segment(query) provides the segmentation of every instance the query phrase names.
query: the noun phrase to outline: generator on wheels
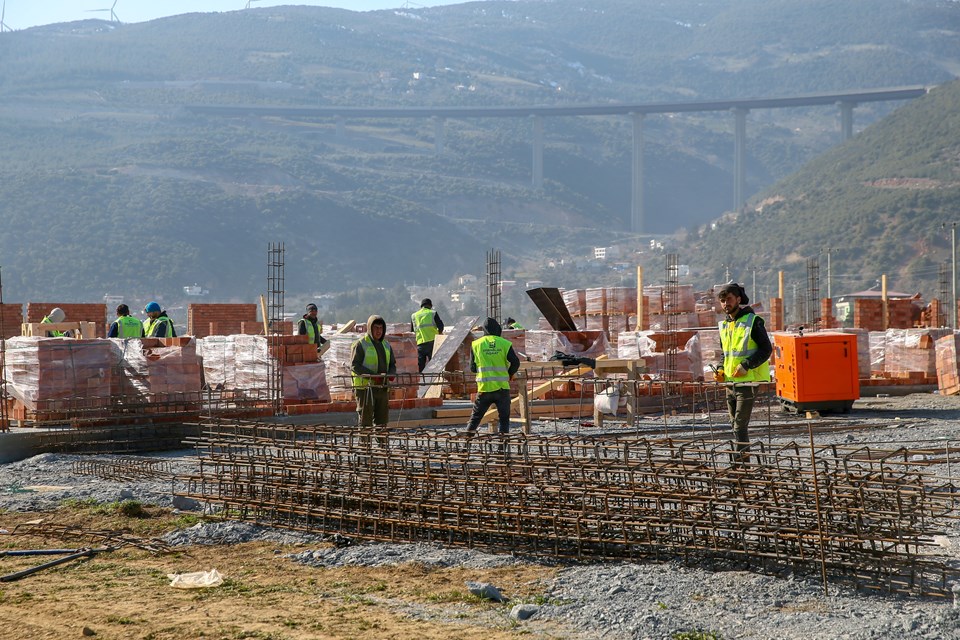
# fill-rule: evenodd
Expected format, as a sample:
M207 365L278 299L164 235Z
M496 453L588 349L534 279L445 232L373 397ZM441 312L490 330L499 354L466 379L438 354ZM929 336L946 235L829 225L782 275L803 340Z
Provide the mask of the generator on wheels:
M856 335L826 331L807 334L780 332L773 333L774 365L777 397L785 411L796 413L811 411L849 413L854 403L860 396Z

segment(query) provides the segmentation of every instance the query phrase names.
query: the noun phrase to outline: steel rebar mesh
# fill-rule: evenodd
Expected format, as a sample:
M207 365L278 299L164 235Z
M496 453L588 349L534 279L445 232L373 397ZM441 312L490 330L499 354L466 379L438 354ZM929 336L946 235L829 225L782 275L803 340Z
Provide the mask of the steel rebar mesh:
M440 540L446 543L587 559L716 555L795 566L820 566L869 588L947 596L953 571L934 553L933 535L942 532L945 518L956 518L955 485L913 462L907 451L833 446L814 448L792 442L774 449L754 442L749 467L732 467L729 440L563 436L476 436L431 432L398 432L319 427L296 427L241 423L207 423L197 443L202 455L199 474L187 478L186 495L218 505L243 518L294 528L390 541Z

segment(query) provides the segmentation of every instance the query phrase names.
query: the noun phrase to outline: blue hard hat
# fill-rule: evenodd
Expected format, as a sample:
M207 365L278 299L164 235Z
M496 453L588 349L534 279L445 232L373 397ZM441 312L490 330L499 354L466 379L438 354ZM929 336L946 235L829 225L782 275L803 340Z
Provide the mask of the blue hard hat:
M159 304L154 301L150 301L145 307L144 311L148 313L153 312L161 312L161 308Z

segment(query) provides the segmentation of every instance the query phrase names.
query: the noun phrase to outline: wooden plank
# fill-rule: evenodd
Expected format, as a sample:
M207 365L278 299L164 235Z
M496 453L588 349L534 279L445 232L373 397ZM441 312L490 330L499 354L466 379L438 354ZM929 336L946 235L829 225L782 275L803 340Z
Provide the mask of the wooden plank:
M429 385L428 391L421 397L426 398L439 398L442 396L443 388L443 384L441 383ZM434 351L437 352L448 336L445 334L438 334L434 341ZM418 396L419 394L419 388L418 390Z
M575 323L558 288L542 287L526 290L528 295L555 331L579 331Z
M270 335L269 326L269 320L267 312L267 308L265 296L261 294L259 298L263 324L264 335Z
M434 354L426 366L423 372L425 380L438 379L460 346L469 334L471 330L479 322L479 316L468 316L460 319L448 333L444 334L445 338L439 347L435 344ZM424 383L419 386L417 396L419 398L425 398L427 393L432 386L440 386L439 382L435 385Z
M354 320L350 320L339 329L334 335L340 335L352 331L356 324ZM331 342L329 340L319 347L318 354L318 358L322 356L331 346Z
M73 337L78 338L92 339L96 338L96 324L93 322L80 321L76 322L46 323L23 323L21 326L21 335L29 337L45 337L47 332L56 331L64 332L69 331L75 332Z

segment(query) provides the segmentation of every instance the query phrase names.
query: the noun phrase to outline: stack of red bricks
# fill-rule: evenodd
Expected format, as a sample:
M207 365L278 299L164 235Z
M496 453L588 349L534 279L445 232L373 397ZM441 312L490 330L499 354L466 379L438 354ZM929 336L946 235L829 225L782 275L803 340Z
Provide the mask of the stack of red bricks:
M0 335L6 339L21 335L21 326L24 321L23 316L23 307L22 303L3 303L0 307Z
M873 371L882 361L882 376L889 379L901 379L920 384L931 384L936 382L935 378L937 374L935 347L936 340L949 333L949 329L889 329L885 332L870 332L871 359Z
M65 316L64 322L92 322L96 324L96 337L106 337L108 325L106 303L74 303L28 302L27 307L27 314L26 323L39 323L55 308L63 309ZM83 336L90 339L95 336Z
M201 366L194 338L188 336L173 338L109 339L118 369L112 379L112 394L125 403L174 403L179 404L196 400L201 389Z
M821 304L819 322L820 329L830 329L839 327L839 324L833 314L833 302L832 298L821 298Z
M907 329L915 327L920 322L921 308L911 299L888 299L887 303L888 309L888 324L884 328L883 315L883 301L879 299L856 299L854 303L854 326L872 331L882 331L886 329Z
M783 299L781 298L770 298L770 318L768 327L768 330L781 331L785 328L784 316Z
M263 333L263 324L257 322L257 305L244 303L233 304L221 303L192 303L188 305L187 333L197 337L204 337L212 335L255 334Z
M703 376L703 361L699 345L691 342L692 338L698 334L715 333L719 344L718 332L708 332L687 330L667 333L646 331L642 332L627 332L621 335L617 353L617 358L630 360L643 359L649 372L664 379L684 381L694 381ZM672 371L667 371L668 351L674 349Z
M15 337L6 341L5 367L4 374L15 402L10 417L19 420L43 420L58 417L50 414L78 411L89 417L95 413L109 415L113 364L110 342L103 340L72 340L26 337Z
M944 395L955 395L960 394L960 350L960 332L951 332L935 341L936 362L936 369L939 392Z

